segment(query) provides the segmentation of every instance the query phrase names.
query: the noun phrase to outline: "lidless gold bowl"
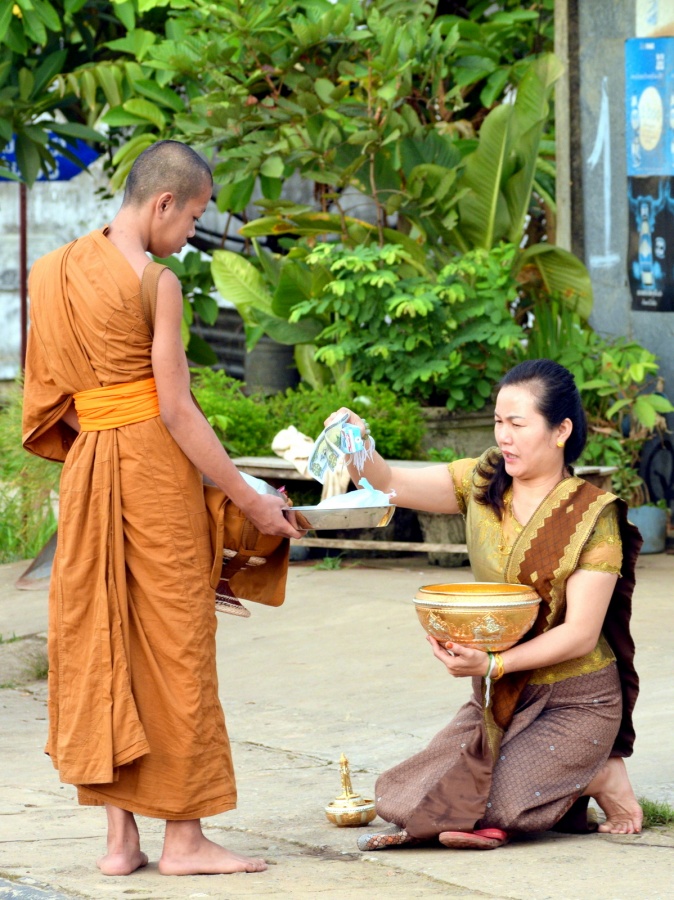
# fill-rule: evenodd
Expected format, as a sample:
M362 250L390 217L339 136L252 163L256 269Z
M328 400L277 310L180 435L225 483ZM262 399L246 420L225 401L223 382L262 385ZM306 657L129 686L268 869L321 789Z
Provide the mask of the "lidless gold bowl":
M427 585L420 588L414 600L418 617L426 632L442 643L455 642L464 646L494 652L499 652L514 646L532 626L537 615L540 598L536 591L525 585L499 583L466 583L462 584L441 584Z

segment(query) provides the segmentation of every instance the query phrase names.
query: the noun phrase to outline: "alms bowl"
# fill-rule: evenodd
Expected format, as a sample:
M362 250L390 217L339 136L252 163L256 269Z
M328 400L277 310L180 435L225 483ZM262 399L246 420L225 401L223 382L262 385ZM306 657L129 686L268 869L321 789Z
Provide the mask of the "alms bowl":
M462 583L456 584L434 584L421 587L414 598L417 615L424 629L441 643L451 642L486 651L499 652L514 646L534 624L541 598L531 587L524 585L500 583Z
M395 511L394 505L375 507L347 507L337 508L310 506L294 506L283 511L296 523L298 529L317 530L366 529L386 526L391 520Z

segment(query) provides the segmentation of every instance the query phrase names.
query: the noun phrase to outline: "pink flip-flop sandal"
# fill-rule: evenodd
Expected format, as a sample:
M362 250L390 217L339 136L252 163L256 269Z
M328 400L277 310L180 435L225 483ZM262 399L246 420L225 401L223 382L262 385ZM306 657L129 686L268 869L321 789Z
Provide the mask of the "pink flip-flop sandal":
M454 849L464 849L487 850L495 849L507 843L507 833L498 828L488 828L469 832L448 831L442 833L437 837L443 846Z

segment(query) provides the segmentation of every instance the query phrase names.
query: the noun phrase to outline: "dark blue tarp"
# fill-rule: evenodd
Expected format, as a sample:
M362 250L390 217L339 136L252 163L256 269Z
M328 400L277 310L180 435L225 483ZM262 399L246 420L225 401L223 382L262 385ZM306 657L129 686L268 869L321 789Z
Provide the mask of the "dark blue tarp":
M37 181L67 181L81 173L82 169L69 159L58 151L57 146L62 146L81 161L84 166L88 166L98 158L99 154L83 141L79 139L67 139L49 131L50 141L50 151L54 157L57 166L46 175L41 170ZM14 137L0 153L0 158L5 160L13 174L21 175L16 158ZM0 166L0 180L10 180L2 176L2 169Z

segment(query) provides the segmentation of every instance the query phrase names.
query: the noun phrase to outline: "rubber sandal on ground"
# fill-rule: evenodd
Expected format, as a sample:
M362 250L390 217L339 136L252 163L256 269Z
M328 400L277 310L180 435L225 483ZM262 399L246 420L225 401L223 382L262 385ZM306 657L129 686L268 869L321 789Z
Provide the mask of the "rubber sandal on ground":
M372 851L414 843L415 841L403 830L396 827L377 833L372 833L359 836L357 840L357 846L362 851Z
M488 828L469 832L443 832L438 837L441 844L446 847L454 849L464 849L487 850L495 849L504 845L507 841L507 833L497 828Z

